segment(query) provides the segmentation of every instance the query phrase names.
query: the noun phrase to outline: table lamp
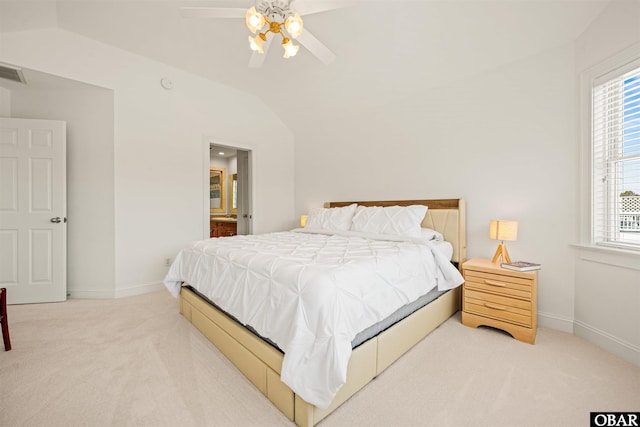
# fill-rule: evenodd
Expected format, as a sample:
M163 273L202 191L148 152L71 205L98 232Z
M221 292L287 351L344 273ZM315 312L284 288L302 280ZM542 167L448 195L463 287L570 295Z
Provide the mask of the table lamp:
M491 220L490 223L490 238L492 239L501 241L496 251L492 260L493 263L499 262L499 260L502 256L502 262L510 263L511 261L504 241L515 241L517 238L517 231L518 225L517 221Z

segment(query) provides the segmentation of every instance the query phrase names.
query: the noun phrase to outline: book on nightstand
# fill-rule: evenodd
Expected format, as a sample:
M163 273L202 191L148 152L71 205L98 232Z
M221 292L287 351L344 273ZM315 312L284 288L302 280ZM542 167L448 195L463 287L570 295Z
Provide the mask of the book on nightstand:
M539 264L530 262L522 261L515 262L507 263L502 263L501 266L502 268L517 271L528 271L539 270L542 266Z

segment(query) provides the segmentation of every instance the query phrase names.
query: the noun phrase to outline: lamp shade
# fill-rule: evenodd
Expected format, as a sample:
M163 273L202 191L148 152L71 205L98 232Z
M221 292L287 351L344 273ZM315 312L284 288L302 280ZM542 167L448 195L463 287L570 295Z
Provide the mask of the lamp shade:
M305 227L307 218L307 215L302 215L300 218L300 225L301 227Z
M517 221L491 220L490 223L490 238L495 240L508 241L513 241L517 240L517 233L518 225Z

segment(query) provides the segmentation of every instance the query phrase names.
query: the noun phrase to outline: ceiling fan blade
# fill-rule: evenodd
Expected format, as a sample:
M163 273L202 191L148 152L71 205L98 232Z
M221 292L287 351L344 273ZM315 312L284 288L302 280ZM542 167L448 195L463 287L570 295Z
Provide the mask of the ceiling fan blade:
M303 32L295 39L297 41L307 49L314 55L322 62L327 65L334 61L336 57L336 55L305 28Z
M249 62L249 68L257 68L261 67L264 61L267 54L272 41L273 41L273 37L270 37L262 46L264 53L261 54L256 51L252 52Z
M301 16L311 14L337 9L353 6L358 3L355 1L338 1L308 0L296 0L293 4L293 9L298 12Z
M246 13L246 9L240 8L222 8L200 7L180 7L180 15L186 18L245 18Z

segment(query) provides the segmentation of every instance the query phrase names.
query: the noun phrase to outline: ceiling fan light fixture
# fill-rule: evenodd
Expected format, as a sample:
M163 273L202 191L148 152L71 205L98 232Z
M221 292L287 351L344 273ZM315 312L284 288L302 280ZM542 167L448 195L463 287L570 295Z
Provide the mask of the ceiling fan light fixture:
M246 12L246 24L250 31L254 34L264 27L266 22L265 17L256 10L254 5Z
M249 68L257 68L261 67L276 33L280 34L286 59L296 55L300 48L289 41L294 39L321 62L326 65L330 64L336 59L336 55L324 44L310 32L301 17L310 14L348 7L355 1L315 0L247 0L255 4L236 7L189 7L183 6L179 8L182 16L186 18L225 18L240 19L245 18L245 24L251 35L248 39L252 53L248 64ZM294 9L293 4L299 1L302 6L298 12ZM237 4L242 2L234 0ZM270 32L272 38L268 39Z
M284 49L284 53L283 57L287 59L296 55L299 49L299 45L294 45L289 38L284 38L282 44Z
M285 28L287 32L292 38L296 38L302 33L303 27L303 22L299 14L296 12L294 16L289 16L285 21Z
M296 38L303 32L303 22L299 14L290 9L291 0L256 0L256 5L248 9L246 13L246 24L250 31L257 35L254 37L249 37L250 48L255 52L264 53L262 46L267 39L267 33L280 34L282 38L282 43L284 51L284 58L289 58L295 56L299 50L299 46L293 44L290 38Z

